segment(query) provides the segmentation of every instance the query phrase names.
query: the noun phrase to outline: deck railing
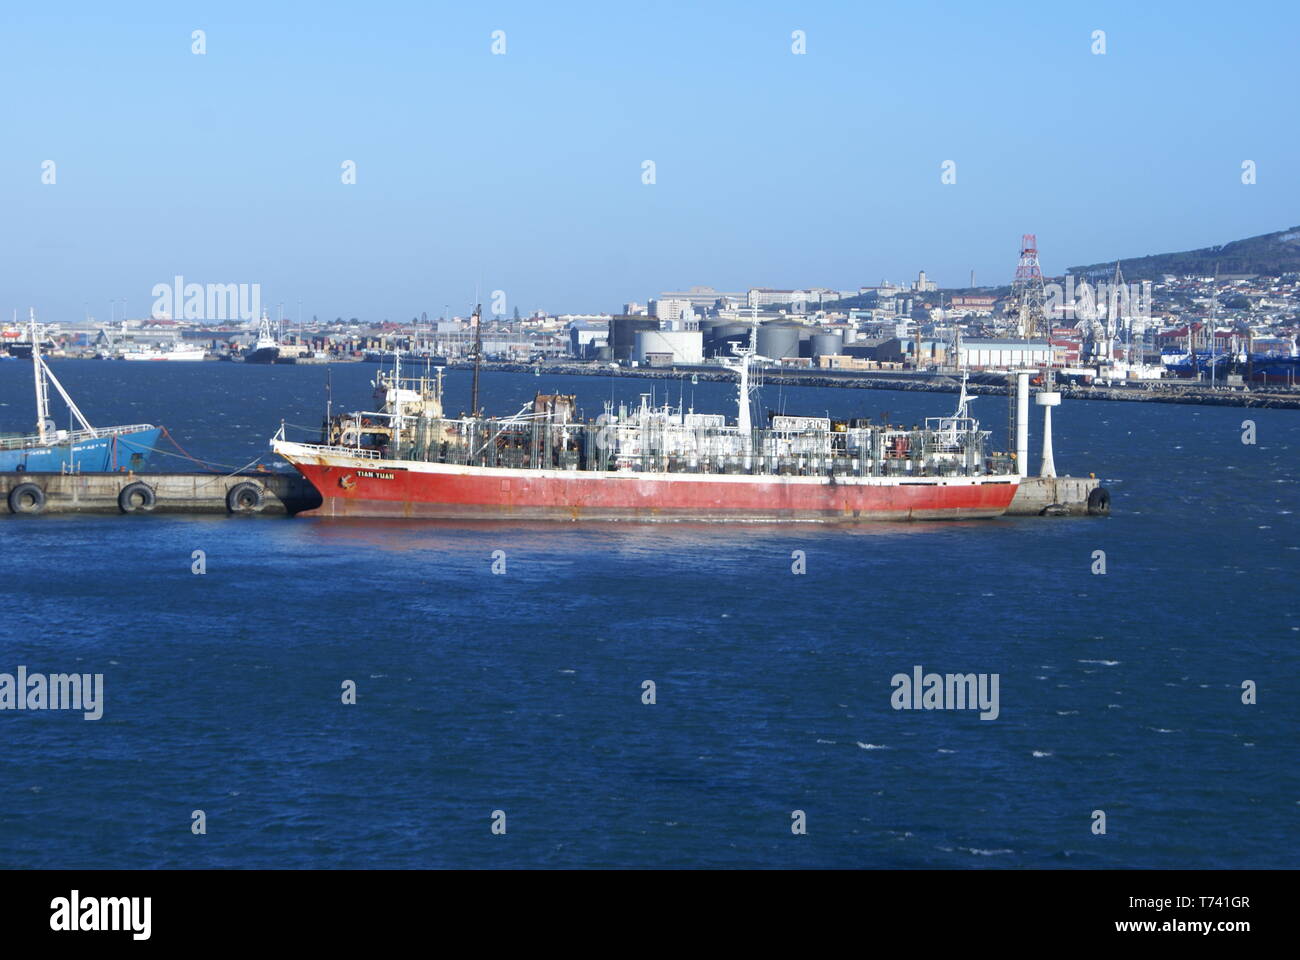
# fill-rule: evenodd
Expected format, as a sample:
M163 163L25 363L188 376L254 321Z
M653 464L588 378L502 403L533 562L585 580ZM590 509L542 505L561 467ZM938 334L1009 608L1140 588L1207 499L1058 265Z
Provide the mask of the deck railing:
M134 424L130 425L97 428L93 433L87 430L67 431L50 431L43 443L37 435L0 437L0 450L26 449L58 446L95 439L111 438L125 434L141 432L157 429L153 424Z
M335 445L329 445L306 443L295 441L284 441L292 442L294 446L313 451L327 452L333 454L343 454L360 458L379 459L382 455L382 451L369 448Z

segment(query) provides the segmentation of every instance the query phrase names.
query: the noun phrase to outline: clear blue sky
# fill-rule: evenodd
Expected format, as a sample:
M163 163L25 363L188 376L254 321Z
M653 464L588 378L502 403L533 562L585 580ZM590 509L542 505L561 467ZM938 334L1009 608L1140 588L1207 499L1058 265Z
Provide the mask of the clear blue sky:
M883 278L911 279L921 267L944 285L1009 282L1021 232L1037 232L1045 272L1078 263L1209 245L1300 223L1295 67L1300 21L1296 3L644 3L268 3L9 3L0 17L0 199L3 221L0 311L34 306L50 321L109 315L108 299L126 297L132 317L149 311L151 286L180 274L194 283L261 282L264 302L325 317L405 320L418 313L465 312L476 291L506 290L511 310L604 311L686 285L851 288ZM1241 185L1241 161L1257 162L1258 184ZM207 54L191 54L191 30L206 30ZM491 55L491 31L506 31L507 54ZM357 162L357 185L340 183L342 161ZM957 184L940 184L942 161L957 162ZM791 31L806 31L807 54L791 54ZM1106 30L1106 55L1092 55L1090 34ZM56 161L57 185L40 183L44 160ZM641 184L644 159L656 161L657 184Z

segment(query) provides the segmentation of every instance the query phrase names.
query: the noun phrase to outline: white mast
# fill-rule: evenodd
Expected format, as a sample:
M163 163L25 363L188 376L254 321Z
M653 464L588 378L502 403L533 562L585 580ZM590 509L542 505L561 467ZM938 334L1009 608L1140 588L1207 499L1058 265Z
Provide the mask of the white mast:
M738 372L737 417L737 430L744 454L746 468L748 469L752 452L753 432L751 410L749 399L750 391L750 366L754 361L768 359L757 355L757 309L755 306L751 322L750 341L748 346L742 347L733 342L732 349L735 358L719 357L720 362L726 368Z
M259 323L258 332L255 349L261 349L273 347L277 342L272 336L270 328L270 322L264 307Z
M92 437L97 437L98 433L86 419L79 408L39 354L39 337L33 308L30 315L30 333L33 345L32 358L35 372L38 423L37 425L39 441L43 444L49 443L47 425L49 421L48 382L53 384L75 418Z
M968 373L963 371L957 408L954 414L954 419L964 419L969 417L968 406L972 399L969 395L967 389Z
M43 445L49 443L49 432L45 424L49 423L49 383L53 385L83 429L93 437L98 437L99 433L90 423L64 387L49 366L40 355L40 335L36 327L36 311L32 309L30 322L31 336L31 366L35 368L36 386L36 433Z
M737 372L739 377L737 402L738 406L737 425L745 443L748 444L752 431L752 420L749 400L750 386L750 366L753 361L767 358L757 356L757 308L753 309L749 345L743 348L733 342L732 349L736 359L720 358L724 366Z
M32 355L35 384L37 427L39 442L44 446L47 442L47 423L49 417L48 389L44 375L44 365L40 355L39 335L33 308L31 308L29 318L29 334L32 345Z
M751 412L749 400L749 364L754 350L752 346L735 350L741 357L739 365L738 398L738 414L737 423L743 437L748 437L752 431ZM751 332L751 345L754 337Z

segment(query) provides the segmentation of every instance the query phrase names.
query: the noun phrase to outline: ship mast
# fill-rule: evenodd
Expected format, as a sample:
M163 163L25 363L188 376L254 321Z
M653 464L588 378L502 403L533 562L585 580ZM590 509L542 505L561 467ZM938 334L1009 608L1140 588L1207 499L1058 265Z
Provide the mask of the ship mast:
M954 414L954 419L964 419L969 417L968 407L972 399L969 395L967 389L968 373L963 370L960 386L960 391L958 403L956 410Z
M481 312L481 304L477 304L472 317L474 328L473 357L473 368L471 398L471 416L477 416L479 411L479 390L482 353Z
M40 348L39 335L33 308L31 308L29 320L29 334L32 345L32 355L35 384L37 427L39 440L42 446L47 443L47 423L49 417L48 387L44 374L44 365L40 357Z
M257 341L256 339L255 349L269 348L279 342L272 337L269 318L264 307L259 323Z
M392 384L392 395L393 399L390 405L399 432L402 426L401 419L403 408L401 392L401 374L400 369L401 351L400 344L395 343L394 354L394 366Z
M750 398L750 368L753 361L767 359L757 355L757 308L754 308L751 325L749 344L743 348L733 342L732 347L734 358L720 358L724 366L737 372L739 377L737 401L738 408L737 421L738 430L747 448L752 438L752 420Z
M32 356L34 369L38 421L37 425L38 435L41 444L49 443L47 424L51 422L49 415L48 383L52 383L74 417L93 438L100 435L83 415L79 408L39 354L39 335L33 308L30 314L30 334L33 346Z
M743 348L735 347L734 351L740 358L739 366L738 401L738 417L737 422L742 436L748 437L752 430L751 410L749 399L749 383L750 361L754 351L754 334L751 328L750 345Z

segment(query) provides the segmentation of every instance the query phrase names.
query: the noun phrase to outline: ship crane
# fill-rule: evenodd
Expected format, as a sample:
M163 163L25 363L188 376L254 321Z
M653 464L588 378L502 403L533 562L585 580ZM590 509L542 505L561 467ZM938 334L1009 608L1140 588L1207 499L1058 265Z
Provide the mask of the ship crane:
M40 355L40 332L32 309L30 313L29 327L32 344L32 356L34 372L37 419L37 435L42 446L50 442L49 434L54 430L53 421L50 417L49 408L48 384L52 383L72 414L92 438L98 437L98 432L86 419L79 408Z

